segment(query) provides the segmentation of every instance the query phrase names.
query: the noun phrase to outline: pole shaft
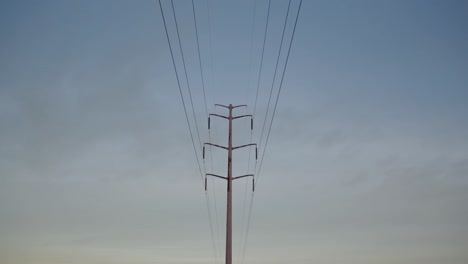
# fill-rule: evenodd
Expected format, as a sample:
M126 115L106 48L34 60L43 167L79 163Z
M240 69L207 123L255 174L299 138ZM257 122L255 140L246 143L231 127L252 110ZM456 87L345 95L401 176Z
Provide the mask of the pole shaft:
M232 122L233 118L232 113L233 107L231 103L229 106L229 132L228 155L228 177L227 182L228 180L227 187L227 210L226 231L226 264L232 264Z

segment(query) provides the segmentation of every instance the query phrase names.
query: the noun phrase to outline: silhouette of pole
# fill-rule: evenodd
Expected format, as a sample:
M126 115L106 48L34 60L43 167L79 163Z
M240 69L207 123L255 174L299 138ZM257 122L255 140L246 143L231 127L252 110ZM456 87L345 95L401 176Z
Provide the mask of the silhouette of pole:
M233 177L232 174L232 152L233 150L249 146L258 145L254 143L243 145L235 147L232 146L232 120L245 117L251 117L251 129L253 129L253 122L252 115L247 115L237 116L233 117L232 112L234 108L235 108L247 105L242 105L234 106L231 104L227 106L216 104L216 106L224 107L229 109L229 116L225 116L214 114L209 114L208 121L208 129L210 129L210 117L213 116L220 117L228 120L229 124L228 147L226 147L210 143L205 143L203 147L203 158L205 158L205 145L208 145L228 150L228 168L227 177L209 173L206 173L205 180L205 192L207 188L207 176L212 176L223 179L227 180L227 201L226 224L226 245L225 264L232 264L232 190L232 182L233 180L250 176L253 177L253 174L249 174ZM252 184L252 188L254 188L254 178ZM256 148L256 158L258 153Z

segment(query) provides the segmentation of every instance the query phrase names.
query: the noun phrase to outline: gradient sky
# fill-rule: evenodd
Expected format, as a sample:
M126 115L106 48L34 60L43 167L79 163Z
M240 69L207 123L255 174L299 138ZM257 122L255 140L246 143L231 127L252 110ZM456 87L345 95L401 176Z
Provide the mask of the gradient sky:
M467 264L468 258L468 2L451 0L304 1L269 142L254 198L245 263L336 264ZM192 147L157 1L102 0L96 1L1 1L0 9L0 264L77 264L222 263L224 258L225 182L209 179L208 192L213 220L216 253L212 247L205 194ZM238 109L238 114L253 113L264 27L268 2L257 0L255 16L253 1L196 1L202 60L205 75L208 111L224 114L225 110L213 107L213 103L249 104L248 109ZM208 140L204 105L190 0L177 0L175 5L202 142ZM288 1L273 0L253 136L254 143L259 141ZM251 197L249 181L240 180L234 184L234 263L242 263L242 214ZM189 101L169 0L163 3L186 101ZM226 152L212 149L213 168L207 160L207 171L223 175L226 170ZM213 119L211 135L213 143L226 144L227 127L225 121ZM249 142L249 119L235 122L234 143L241 144ZM248 152L244 150L234 155L234 174L246 174ZM290 39L292 26L289 22L285 39ZM298 1L294 0L290 11L297 11Z

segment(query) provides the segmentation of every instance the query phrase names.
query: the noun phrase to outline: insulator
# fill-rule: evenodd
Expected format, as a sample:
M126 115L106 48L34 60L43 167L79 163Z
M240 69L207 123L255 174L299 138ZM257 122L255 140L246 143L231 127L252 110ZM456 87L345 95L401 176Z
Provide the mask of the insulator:
M207 178L205 176L205 191L207 191Z
M208 129L210 129L210 116L208 119Z
M253 130L253 118L251 118L251 130Z
M252 190L254 193L255 189L255 186L254 177L252 180Z
M203 159L205 159L205 146L203 146Z
M256 161L258 158L258 148L256 146Z

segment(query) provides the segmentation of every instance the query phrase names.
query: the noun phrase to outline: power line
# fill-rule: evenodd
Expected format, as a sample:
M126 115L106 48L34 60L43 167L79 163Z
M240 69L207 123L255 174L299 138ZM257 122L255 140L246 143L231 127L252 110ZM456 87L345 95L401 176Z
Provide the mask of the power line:
M254 5L254 9L252 19L251 44L250 46L249 73L249 79L248 86L250 86L251 82L252 63L253 53L254 34L255 28L255 19L256 15L257 1L253 1ZM245 180L244 197L242 215L241 229L240 242L239 241L240 247L238 248L242 249L242 246L244 226L245 212L247 196L247 189L248 183L247 179ZM248 174L250 169L250 161L252 148L250 147L249 146L249 151L247 169L246 173ZM250 143L252 143L253 131L251 131L250 140L249 144ZM247 101L249 101L248 94L247 92ZM239 255L243 252L239 251Z
M199 64L201 78L203 94L205 110L206 117L208 117L208 113L205 88L204 75L201 56L199 40L198 29L197 20L196 16L194 0L192 0L192 10L193 14L195 31L196 35L197 50L198 54ZM218 232L217 237L219 237L218 218L217 208L216 203L216 197L215 192L213 187L213 195L214 205L215 215L216 231ZM211 168L213 172L213 162L212 153L210 150ZM208 136L211 143L211 133L209 129L208 131ZM204 158L203 160L203 165L206 173L206 166ZM209 208L211 206L210 202L209 204ZM211 218L210 216L210 220L211 222Z
M257 182L254 184L257 185L268 143L270 134L283 84L285 72L287 67L294 36L302 3L302 0L300 0L289 45L276 99L269 126L264 148L257 175ZM197 150L184 98L176 65L175 60L161 1L159 0L159 4L164 24L167 39L169 46L174 69L186 119L188 126L197 163L200 174L203 180L202 170L198 156ZM202 146L198 124L193 102L187 70L180 36L178 26L173 0L171 0L172 11L174 18L178 42L181 54L184 71L194 120L199 143L201 148ZM272 85L270 92L267 108L261 134L261 143L264 135L264 131L269 110L273 91L283 43L284 39L285 30L288 18L291 1L289 2L279 50L274 73ZM263 67L264 54L270 14L271 0L269 0L268 9L263 40L262 51L259 73L257 83L254 111L255 116L256 110L258 99L259 89ZM192 7L194 18L197 41L197 48L199 59L200 73L201 73L205 110L206 114L208 114L204 79L199 42L197 24L194 1L192 0ZM243 250L242 263L244 260L247 240L250 227L251 215L254 197L254 193L252 193L249 206L249 211L247 220L246 237ZM216 249L214 241L214 236L209 196L207 192L205 192L209 216L209 220L213 249L216 257ZM253 174L235 177L239 178L247 176L253 176ZM202 164L206 174L206 163ZM211 51L211 35L210 37L210 53ZM257 164L256 162L254 172L257 170ZM232 177L231 171L229 171L229 177ZM213 176L224 178L220 176L211 174ZM233 119L230 111L230 120ZM230 140L229 149L232 149ZM227 236L231 238L230 231ZM226 259L228 259L228 253L226 253ZM245 199L244 201L244 211L245 209ZM233 107L230 105L231 112ZM230 163L231 158L227 159ZM244 147L252 144L241 146ZM242 221L245 220L243 215ZM231 170L232 166L228 166ZM213 168L213 161L211 165ZM230 252L229 259L231 258Z
M213 250L214 252L214 258L216 263L217 257L217 249L216 245L214 241L214 232L212 226L213 225L212 220L212 215L211 211L209 195L208 192L205 191L205 198L207 205L209 217L209 222L211 237Z
M283 44L286 27L288 19L291 2L291 0L289 0L285 19L282 34L280 45L278 52L275 69L274 71L273 78L270 91L267 107L265 116L262 128L260 140L259 142L260 146L261 146L263 138L264 132L265 127L269 109L272 95L276 78L281 52Z
M257 174L257 180L254 185L258 185L258 182L265 152L267 147L272 125L276 111L279 98L282 88L284 77L288 62L292 44L294 37L298 19L302 3L302 0L300 0L299 6L296 15L296 17L292 34L290 41L283 71L276 100L271 120L267 136L265 143L265 147L264 147L260 164ZM250 201L248 218L247 225L247 229L246 238L244 246L243 251L242 263L244 263L245 254L247 241L248 237L248 233L250 228L251 215L251 211L253 206L254 198L254 192L252 192ZM287 19L286 17L285 23L287 23ZM283 30L283 37L284 35L284 28ZM281 47L280 49L279 53L281 51ZM288 9L289 11L289 4ZM276 74L276 68L275 71Z
M294 37L298 19L302 3L302 0L300 0L299 6L297 12L292 34L289 45L284 67L283 70L281 79L277 96L272 116L267 136L265 143L265 146L263 150L262 156L257 174L257 179L256 186L258 183L258 181L263 162L264 155L266 150L274 118L276 111L279 98L281 93L284 77L288 62L292 44Z
M187 123L191 139L194 152L202 182L203 185L203 178L202 171L199 160L191 127L189 120L186 106L181 87L178 73L174 57L172 46L170 40L166 22L162 6L161 0L158 0L159 4L164 26L172 60L173 66L175 73L179 91L182 102ZM211 212L209 204L209 195L205 192L205 198L207 205L209 217L209 223L211 235L212 245L215 259L217 258L216 251L216 247L214 241L214 237L212 223L212 219ZM184 63L184 68L187 80L187 85L189 85L187 75L185 68L185 61ZM172 3L173 13L176 20L175 14L174 7ZM180 43L180 38L178 34L179 41L179 45ZM199 135L197 126L197 128L198 137ZM193 101L192 103L192 110L193 108ZM180 47L182 52L181 44ZM200 137L199 140L201 145ZM191 93L190 96L191 99ZM195 120L196 123L196 117Z
M210 57L210 69L211 89L213 89L214 85L214 72L213 67L214 69L213 56L212 39L211 28L211 24L210 5L209 0L206 0L207 13L208 27L209 49ZM217 203L215 198L214 203L214 205L216 217L215 216L216 223L217 243L220 244L219 226L218 222ZM212 180L213 196L217 197L216 196L216 189L213 181ZM212 171L214 171L213 168L213 158L211 154L210 155L211 167ZM213 93L213 106L215 102L215 93ZM211 133L209 129L209 136L211 142ZM211 145L210 147L210 153L211 153Z
M249 72L248 81L246 87L246 95L247 99L246 102L249 102L249 95L248 90L249 92L249 86L251 85L252 77L252 69L253 49L254 39L255 25L255 21L257 6L257 1L253 1L254 8L252 18L252 22L251 39L250 44L249 61L248 74Z
M198 32L196 14L195 9L194 0L192 0L192 8L194 20L194 24L196 36L197 48L199 61L199 65L201 76L201 80L202 84L203 94L205 106L205 111L207 117L208 115L208 113L206 99L205 86L204 81L204 77L202 64L200 50L199 39Z
M266 38L268 27L269 18L270 14L271 0L269 0L267 15L267 17L265 27L263 43L262 48L262 52L261 56L259 74L257 84L256 94L254 107L254 111L253 115L255 116L259 90L260 83L262 70L263 66L263 62L265 47Z
M194 107L193 102L190 86L187 73L186 66L183 49L181 44L181 40L178 28L177 18L175 12L174 3L173 5L173 0L171 0L172 9L174 18L177 35L179 45L181 52L181 56L183 64L183 67L187 84L191 106L192 107L193 115L195 122L196 129L200 146L202 149L202 145L200 137L199 129Z
M249 205L248 216L246 231L245 242L242 251L242 261L241 263L243 264L245 259L246 247L247 246L248 234L250 229L251 215L253 205L254 193L253 191L251 194Z
M187 112L186 106L181 87L178 73L174 58L172 46L170 41L166 22L161 2L161 0L159 0L159 4L162 16L166 34L167 40L169 47L172 60L175 73L178 86L183 106L186 119L189 130L194 151L201 178L203 184L203 177L197 151L196 150L195 142L194 140L192 131Z
M260 61L260 65L258 77L257 82L256 93L254 107L254 114L253 112L254 118L256 115L256 111L258 99L259 90L261 77L263 66L264 52L265 50L266 38L268 30L269 19L270 15L271 4L271 0L269 0L268 4L267 15L264 32L263 42L262 47L262 51ZM244 261L245 257L245 253L247 241L250 222L250 217L251 209L250 209L249 210L247 218L248 219L247 224L244 245L242 249L242 264ZM249 160L248 167L250 167L250 161L251 149L249 149ZM252 141L253 134L251 133L250 140L250 144ZM255 163L254 172L255 172L257 164L257 162ZM242 210L245 210L245 194L244 197L244 209ZM250 200L250 202L249 209L251 206L252 200ZM242 226L243 224L244 218L242 221ZM261 142L258 143L261 144Z
M241 250L243 248L242 243L244 241L243 237L244 231L245 210L246 206L247 194L247 190L248 182L246 178L245 182L244 193L244 197L242 214L241 231L240 242L240 246ZM251 154L251 147L249 147L248 163L248 167L246 173L247 174L249 173L249 169ZM252 141L249 142L252 143ZM242 252L239 253L242 254ZM251 133L252 135L252 132Z
M213 67L214 69L213 56L213 50L212 45L211 22L210 7L209 0L206 0L207 11L208 29L209 46L210 56L210 62L211 82L211 86L212 90L214 86L214 72ZM215 99L215 93L213 93L213 99L212 104L214 105L216 100Z

